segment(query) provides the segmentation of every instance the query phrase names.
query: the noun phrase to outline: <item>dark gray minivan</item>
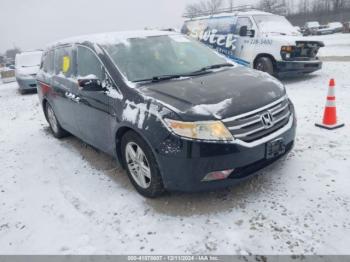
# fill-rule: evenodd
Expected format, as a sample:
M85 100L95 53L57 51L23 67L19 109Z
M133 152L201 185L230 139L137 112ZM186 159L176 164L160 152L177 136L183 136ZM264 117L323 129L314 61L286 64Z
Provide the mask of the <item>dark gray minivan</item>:
M178 33L155 31L135 31L86 36L69 39L50 45L44 53L38 77L38 92L45 116L55 137L60 138L68 134L72 134L95 147L115 157L127 171L128 176L138 192L147 197L155 197L167 190L186 191L210 190L229 186L239 182L248 177L256 171L272 163L286 154L292 149L295 138L296 126L294 107L287 95L284 87L279 81L265 73L246 68L231 62L204 45Z

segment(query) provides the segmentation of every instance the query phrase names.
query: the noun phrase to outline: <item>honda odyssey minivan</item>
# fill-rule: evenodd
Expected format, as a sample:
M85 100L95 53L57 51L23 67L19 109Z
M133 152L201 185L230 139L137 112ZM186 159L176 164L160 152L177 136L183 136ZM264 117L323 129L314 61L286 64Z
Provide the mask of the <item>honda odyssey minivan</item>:
M115 157L126 170L131 182L139 193L147 197L157 197L165 191L194 191L211 190L229 186L237 183L248 177L256 171L272 163L286 154L292 149L295 138L296 126L294 107L287 95L285 88L279 81L265 73L253 70L233 63L203 44L178 33L159 31L135 31L86 36L64 40L51 45L44 52L40 70L37 77L38 83L38 92L45 116L55 137L60 138L68 134L73 134L89 144Z

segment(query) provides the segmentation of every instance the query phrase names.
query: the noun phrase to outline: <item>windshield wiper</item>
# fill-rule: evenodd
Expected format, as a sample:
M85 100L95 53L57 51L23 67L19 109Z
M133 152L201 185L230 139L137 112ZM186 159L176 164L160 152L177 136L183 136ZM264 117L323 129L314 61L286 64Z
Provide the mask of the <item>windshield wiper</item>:
M135 80L132 82L157 82L169 80L184 77L182 76L186 76L188 75L175 74L173 75L167 75L155 76L151 78L145 79Z
M197 74L203 72L205 72L212 69L218 69L224 67L233 67L233 64L229 63L223 63L221 64L216 64L204 67L198 70L191 73L192 74L187 74L190 75Z
M152 77L152 78L135 80L132 82L157 82L169 80L183 77L187 77L197 75L205 72L212 69L216 69L224 67L233 67L233 64L229 63L224 63L220 64L216 64L204 67L199 70L193 72L181 74L166 75L156 76Z

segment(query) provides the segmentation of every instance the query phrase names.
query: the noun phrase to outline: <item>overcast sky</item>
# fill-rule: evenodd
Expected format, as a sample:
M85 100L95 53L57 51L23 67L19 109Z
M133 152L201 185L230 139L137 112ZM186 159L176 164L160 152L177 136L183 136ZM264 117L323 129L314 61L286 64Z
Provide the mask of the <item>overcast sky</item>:
M186 4L197 2L199 0L1 0L0 7L0 53L2 53L7 49L16 46L24 50L43 48L49 43L63 38L78 35L93 33L126 30L142 29L146 27L181 27L183 21L181 17ZM250 3L257 0L235 0L235 5Z

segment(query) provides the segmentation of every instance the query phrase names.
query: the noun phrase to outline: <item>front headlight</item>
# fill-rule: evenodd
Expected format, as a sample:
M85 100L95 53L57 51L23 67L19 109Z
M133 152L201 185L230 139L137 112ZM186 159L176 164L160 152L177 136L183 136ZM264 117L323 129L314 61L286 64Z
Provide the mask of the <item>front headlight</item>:
M165 119L167 126L176 134L182 137L193 139L202 140L209 140L232 141L233 137L229 131L224 125L221 121L213 121L191 122L185 122L168 119Z
M295 50L296 46L282 46L281 49L281 51L287 53L291 53Z

